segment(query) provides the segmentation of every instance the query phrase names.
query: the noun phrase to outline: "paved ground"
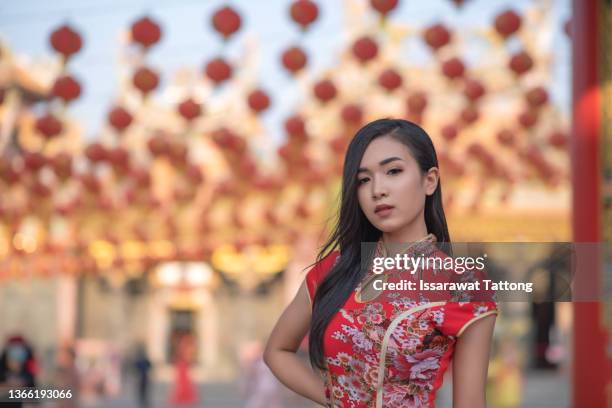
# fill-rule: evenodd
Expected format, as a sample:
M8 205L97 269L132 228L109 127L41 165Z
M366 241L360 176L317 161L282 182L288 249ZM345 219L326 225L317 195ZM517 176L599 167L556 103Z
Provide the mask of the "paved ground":
M567 377L559 373L537 372L532 372L527 375L524 384L524 401L521 407L528 408L569 408L570 388ZM203 400L197 407L208 408L215 408L244 407L244 403L234 384L223 383L225 384L212 384L200 385L199 390ZM126 395L121 398L105 401L100 401L96 404L88 404L87 407L98 408L137 408L134 399L131 395ZM168 386L163 384L157 384L155 387L153 408L170 408L167 404ZM284 408L313 408L318 406L297 396L287 395ZM451 406L442 393L442 401L438 404L438 408L446 408Z

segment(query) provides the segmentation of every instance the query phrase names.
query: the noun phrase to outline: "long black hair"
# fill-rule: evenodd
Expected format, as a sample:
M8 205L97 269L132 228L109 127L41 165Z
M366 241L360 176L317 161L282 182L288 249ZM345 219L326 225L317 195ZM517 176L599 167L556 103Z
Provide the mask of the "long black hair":
M325 370L323 343L324 333L330 321L346 301L363 277L365 272L364 263L361 262L361 244L367 242L376 242L380 239L382 232L372 225L366 217L359 204L357 194L357 173L364 153L369 144L378 137L387 136L391 137L407 146L424 175L431 167L438 167L437 155L429 135L419 126L409 121L397 119L380 119L367 124L357 132L349 145L345 156L339 214L335 225L328 239L317 256L317 262L336 249L342 254L318 287L314 299L309 338L309 351L311 366ZM442 194L440 180L433 194L426 197L424 215L427 231L434 234L440 243L450 243L450 238L442 203Z

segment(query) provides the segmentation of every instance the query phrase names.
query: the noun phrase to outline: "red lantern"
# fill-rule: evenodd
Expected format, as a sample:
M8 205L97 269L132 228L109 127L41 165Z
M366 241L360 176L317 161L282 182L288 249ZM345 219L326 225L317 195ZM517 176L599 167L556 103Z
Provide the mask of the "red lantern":
M284 144L277 149L277 153L282 159L286 161L290 159L290 148L288 144Z
M64 217L70 216L70 215L74 213L79 204L76 200L71 200L73 201L57 204L54 210L56 213Z
M472 143L468 146L466 151L468 155L478 158L482 158L486 156L488 153L485 149L480 143L476 142Z
M190 185L188 186L176 187L173 192L174 200L181 204L187 204L195 198L197 192L194 187Z
M52 32L50 38L50 42L53 48L62 55L66 60L81 49L82 45L82 40L80 35L70 27L68 25L64 25Z
M191 184L196 185L196 186L201 184L204 180L204 178L201 169L197 166L193 164L189 164L186 169L185 171L185 175Z
M219 195L220 196L231 196L235 194L237 190L235 183L235 182L230 179L229 179L221 181L216 187L215 190L215 194Z
M526 129L532 128L537 122L538 118L537 113L532 110L526 110L528 111L522 112L519 116L519 122L522 127Z
M302 202L300 202L296 208L295 211L295 215L300 218L302 219L306 219L310 216L311 212L307 206Z
M106 158L115 170L119 171L123 170L124 171L130 168L130 157L128 152L125 148L121 147L116 147L107 151Z
M165 155L169 149L169 145L166 138L163 134L158 134L153 136L148 140L147 145L149 150L152 155L156 157Z
M95 193L99 192L101 186L99 181L95 175L91 173L85 173L80 176L80 179L81 183L86 190L91 193Z
M424 38L426 42L432 49L436 51L440 48L446 45L450 42L451 38L451 34L445 26L441 24L437 24L430 27L426 30L424 34Z
M201 115L201 105L194 101L194 100L190 98L180 103L178 107L178 111L181 116L188 121L192 121Z
M72 156L65 152L60 152L54 156L51 160L51 165L55 174L59 179L63 180L67 180L72 174Z
M558 131L553 131L548 137L548 143L552 146L559 149L563 149L567 147L568 142L568 138L566 134L564 132Z
M209 62L206 66L205 71L207 76L217 85L227 80L231 77L232 73L232 69L230 65L222 58L218 57Z
M35 124L37 131L45 137L45 138L50 139L62 133L63 127L62 123L53 115L50 113L48 113L43 116L37 119Z
M471 79L466 79L465 83L464 94L469 100L473 102L481 98L485 93L485 89L481 82L477 80Z
M123 197L123 202L124 200L126 206L128 207L132 206L136 203L138 198L138 194L135 187L131 187L124 190Z
M232 132L226 128L220 128L212 131L212 138L217 146L223 149L229 147L231 143L231 139L233 136Z
M274 209L270 208L269 208L265 210L265 214L264 218L270 225L274 226L279 225L279 220Z
M37 198L47 198L51 195L51 191L49 187L40 180L37 177L33 182L30 188L31 193Z
M532 107L536 108L542 106L546 104L548 100L548 94L546 90L542 87L536 87L529 90L525 96L527 103Z
M0 179L4 180L7 184L12 185L19 181L20 177L20 172L15 166L14 162L8 159L4 159L0 157Z
M134 73L133 80L133 85L138 89L145 95L156 89L159 83L159 78L158 74L154 71L146 67L141 67Z
M232 35L240 29L241 25L241 17L232 7L226 6L218 10L213 14L212 21L213 26L215 30L221 34L224 38L226 40Z
M188 155L187 146L181 142L178 142L170 144L169 155L168 155L171 162L177 167L183 167L187 164L188 160Z
M458 135L458 129L456 125L450 124L444 126L441 131L442 136L446 141L450 142L454 140Z
M298 115L295 115L290 117L286 120L284 125L286 131L289 136L294 137L298 137L306 135L306 132L304 120Z
M233 244L236 251L237 252L241 252L245 250L249 243L246 239L239 239Z
M78 81L76 81L73 77L69 75L65 75L56 79L51 91L52 95L61 99L66 103L68 103L75 99L79 97L81 93L81 87Z
M347 146L348 143L345 137L342 136L338 136L334 138L329 142L329 145L333 152L337 154L342 154L345 150Z
M545 158L542 153L538 147L533 145L529 145L520 151L519 154L521 158L526 161L533 166L540 175L542 179L548 182L552 182L556 177L556 171Z
M512 56L509 63L509 68L516 73L515 74L519 76L525 73L530 70L533 66L533 61L531 57L524 50Z
M146 49L160 41L161 35L161 29L158 23L157 23L148 17L143 17L138 20L132 24L131 31L131 37L132 41L141 45Z
M271 245L273 242L270 237L264 236L260 236L255 240L255 244L263 247L267 247Z
M108 151L104 146L99 143L93 143L87 146L85 150L85 154L89 161L93 163L97 163L106 160L108 157Z
M510 130L506 129L502 129L502 130L498 132L496 136L499 143L505 146L512 147L515 143L515 133Z
M519 15L512 10L508 10L496 16L494 24L496 30L502 37L507 38L511 35L518 31L521 25L521 19Z
M316 4L310 0L297 0L293 2L290 8L290 15L293 21L299 24L303 30L306 30L310 24L311 24L317 19L318 15L318 8Z
M358 125L362 123L363 117L363 113L362 108L358 105L350 104L343 107L341 113L341 117L345 124L350 125Z
M285 68L293 74L304 68L307 62L307 55L303 52L301 48L297 47L291 47L285 51L282 55L282 62Z
M462 110L461 115L461 120L466 124L471 124L476 121L477 121L479 117L479 113L475 106L471 105L469 105Z
M41 153L35 152L25 152L23 156L24 162L25 167L32 172L36 172L43 168L47 162L46 158Z
M270 103L270 99L266 93L262 90L253 90L247 97L249 108L255 112L255 113L259 113L265 110L269 107Z
M415 92L408 97L407 102L408 111L409 113L418 115L422 114L425 109L427 105L427 99L426 95L422 92Z
M451 59L444 62L442 68L443 74L450 79L454 79L459 78L463 76L465 71L465 67L463 63L460 59L455 57Z
M393 69L387 69L379 75L378 80L379 85L386 89L386 90L390 92L402 86L402 78L399 73Z
M212 135L213 141L222 149L234 150L234 148L239 147L237 141L238 137L230 130L225 128L221 128L214 131Z
M249 177L255 177L258 171L255 161L250 157L246 156L241 159L241 160L239 164L239 169L241 173L242 174Z
M372 8L378 12L383 18L394 9L398 6L398 0L370 0L370 4Z
M356 40L353 45L352 48L353 55L358 59L361 64L365 63L377 57L378 51L378 45L371 37L365 36Z
M151 184L151 177L150 173L146 170L142 168L132 168L130 172L130 177L133 181L135 187L141 189L146 189L150 188Z
M244 152L246 148L246 143L242 138L235 134L230 130L226 128L221 128L214 131L212 135L213 140L220 148L229 150L233 152L240 153Z
M326 103L335 98L337 94L337 90L335 86L331 80L326 79L316 83L313 88L314 94L321 102Z
M246 152L247 145L245 139L232 132L230 133L231 137L230 142L229 146L228 146L231 151L240 154L242 154Z
M272 176L264 175L259 174L252 182L253 186L260 190L271 191L280 188L282 183L280 179Z
M113 128L120 132L124 131L132 122L133 119L131 114L125 109L121 107L115 107L109 112L108 117L108 121Z

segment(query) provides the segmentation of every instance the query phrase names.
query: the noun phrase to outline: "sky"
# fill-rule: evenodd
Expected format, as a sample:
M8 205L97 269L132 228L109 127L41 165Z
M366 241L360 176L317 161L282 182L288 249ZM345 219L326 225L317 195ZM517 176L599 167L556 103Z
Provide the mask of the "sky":
M223 5L229 4L241 14L243 27L223 50L230 57L239 55L246 38L255 38L261 46L258 68L259 84L271 94L272 106L263 116L264 125L275 140L282 139L282 122L299 102L300 97L293 80L281 66L280 57L282 51L294 42L299 42L309 53L309 69L316 72L335 65L339 51L347 44L343 29L345 0L317 1L320 8L319 18L304 36L287 15L292 0L105 0L22 0L0 2L0 39L8 44L15 53L32 60L48 58L54 54L48 42L48 35L59 25L68 22L82 34L85 46L70 64L70 70L83 84L83 94L70 108L71 115L81 118L85 126L87 138L94 138L116 96L117 88L120 35L137 19L147 13L163 26L162 41L152 49L149 57L152 65L161 71L162 82L182 67L203 67L206 62L222 51L222 43L218 34L213 31L210 21L211 14ZM565 113L569 113L571 90L571 43L562 31L563 24L571 14L569 0L467 0L460 10L449 0L408 1L403 0L391 16L391 20L423 28L439 21L458 31L465 27L490 26L491 22L500 11L511 8L519 12L535 2L551 6L555 30L551 33L555 60L552 83L556 85L550 89L552 100ZM419 61L429 53L424 46L410 48L410 60Z

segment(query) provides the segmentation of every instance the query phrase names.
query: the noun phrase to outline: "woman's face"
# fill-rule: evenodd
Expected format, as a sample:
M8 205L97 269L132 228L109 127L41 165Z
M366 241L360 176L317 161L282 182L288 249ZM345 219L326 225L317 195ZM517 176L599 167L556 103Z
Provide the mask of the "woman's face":
M383 136L375 139L369 144L362 158L357 176L358 188L358 200L361 208L368 220L378 229L385 233L392 233L412 224L423 214L426 196L433 194L437 186L438 174L438 169L434 167L423 175L416 161L410 152L407 146L389 136Z

